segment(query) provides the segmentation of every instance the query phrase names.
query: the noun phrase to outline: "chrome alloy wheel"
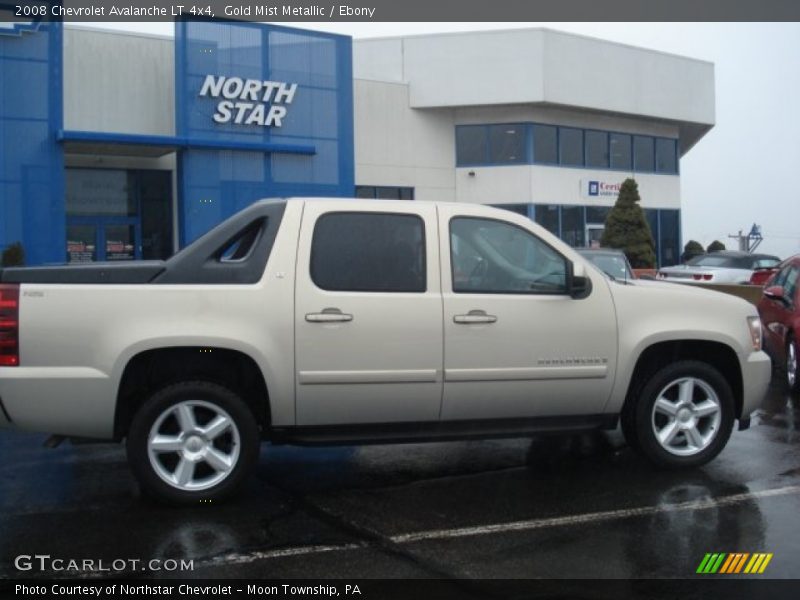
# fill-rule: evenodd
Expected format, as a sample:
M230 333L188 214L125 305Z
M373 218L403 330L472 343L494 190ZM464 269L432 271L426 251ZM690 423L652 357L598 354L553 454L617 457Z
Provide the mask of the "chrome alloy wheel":
M201 491L215 486L229 476L238 462L241 446L239 430L230 415L218 406L202 400L186 400L173 405L164 411L155 422L149 432L147 450L151 466L161 479L174 488L185 491Z
M683 457L695 455L707 448L713 441L719 432L722 415L720 400L715 390L703 380L693 377L684 377L668 383L660 392L653 406L651 421L656 440L665 450L674 455Z
M797 362L796 345L794 340L790 340L787 346L786 375L787 379L787 383L790 389L794 389L797 384Z

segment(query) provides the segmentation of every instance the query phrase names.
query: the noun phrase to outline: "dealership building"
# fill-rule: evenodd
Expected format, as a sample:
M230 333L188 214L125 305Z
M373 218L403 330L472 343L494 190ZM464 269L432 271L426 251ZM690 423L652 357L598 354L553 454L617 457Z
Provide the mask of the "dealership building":
M500 206L527 215L575 247L596 243L622 180L636 178L661 265L676 263L681 252L680 160L714 124L714 66L707 62L544 29L430 35L360 40L321 32L263 24L222 21L176 22L174 38L70 27L57 23L1 23L0 35L0 248L22 241L29 264L165 258L235 212L260 198L279 196L357 196L362 198L456 201Z

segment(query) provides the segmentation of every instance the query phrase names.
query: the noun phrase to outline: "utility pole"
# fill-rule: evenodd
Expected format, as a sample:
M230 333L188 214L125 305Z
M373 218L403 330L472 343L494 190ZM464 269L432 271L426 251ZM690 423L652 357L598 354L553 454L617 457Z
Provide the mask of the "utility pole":
M728 235L729 238L737 240L738 248L741 251L752 253L760 244L763 240L760 227L754 223L749 233L745 235L741 229L737 234Z

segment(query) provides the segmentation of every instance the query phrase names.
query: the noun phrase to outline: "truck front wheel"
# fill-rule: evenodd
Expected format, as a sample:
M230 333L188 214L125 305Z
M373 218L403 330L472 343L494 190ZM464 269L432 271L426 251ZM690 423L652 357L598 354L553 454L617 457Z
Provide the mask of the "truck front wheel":
M158 500L172 504L193 504L223 499L233 493L245 480L257 460L260 436L254 415L239 396L223 386L203 381L190 381L170 385L153 394L135 414L127 438L127 452L130 465L144 492Z
M635 446L652 462L661 467L671 468L699 466L712 460L725 446L731 434L734 420L734 398L729 384L715 368L703 362L686 360L671 364L657 371L643 386L635 400L631 422L636 440Z

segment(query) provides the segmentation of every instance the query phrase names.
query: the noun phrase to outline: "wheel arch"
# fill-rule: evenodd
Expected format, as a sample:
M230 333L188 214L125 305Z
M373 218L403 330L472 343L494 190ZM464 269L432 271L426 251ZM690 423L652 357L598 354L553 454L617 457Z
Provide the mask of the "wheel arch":
M249 407L259 427L266 429L271 424L271 408L267 380L257 362L247 353L240 350L217 346L195 345L174 345L141 350L126 361L119 377L114 420L114 439L121 439L125 437L134 415L143 402L156 391L179 381L196 380L217 383L237 393Z
M636 401L637 392L645 381L664 366L680 360L694 360L708 364L716 369L728 381L734 396L736 419L741 418L744 395L744 390L741 367L738 356L734 349L723 342L697 339L679 339L656 342L644 348L639 354L628 383L622 408L622 412L629 408L631 403Z

